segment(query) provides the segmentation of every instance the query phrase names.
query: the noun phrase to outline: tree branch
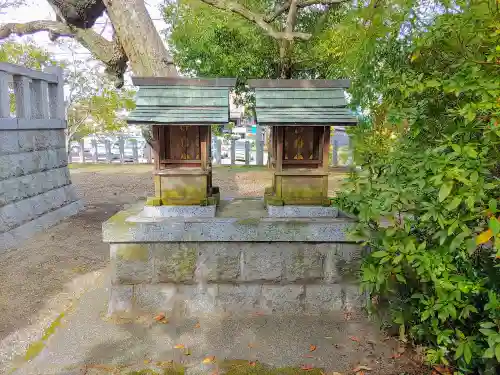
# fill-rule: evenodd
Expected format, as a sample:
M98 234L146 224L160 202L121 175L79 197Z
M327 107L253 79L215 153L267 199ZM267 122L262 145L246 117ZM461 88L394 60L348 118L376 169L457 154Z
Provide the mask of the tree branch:
M330 5L341 4L350 0L302 0L297 3L297 8L303 8L314 5ZM284 13L289 10L292 1L287 1L272 13L264 17L264 21L268 23L273 22L277 18Z
M263 15L253 12L237 2L233 1L217 0L200 0L219 9L233 12L245 18L254 23L264 30L268 35L277 40L281 40L285 39L290 40L296 39L307 40L311 38L312 34L299 32L287 33L281 32L277 30L265 20Z
M9 23L0 26L0 40L5 39L14 34L19 36L32 34L43 31L46 31L58 36L73 38L79 42L92 53L94 57L102 61L110 71L123 74L126 68L126 64L128 60L121 46L116 40L110 41L107 40L92 29L80 29L60 22L47 20L40 20L26 23Z

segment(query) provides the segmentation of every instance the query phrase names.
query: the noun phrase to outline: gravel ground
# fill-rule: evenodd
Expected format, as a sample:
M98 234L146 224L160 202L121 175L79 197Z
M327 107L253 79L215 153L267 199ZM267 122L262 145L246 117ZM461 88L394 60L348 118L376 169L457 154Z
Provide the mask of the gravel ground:
M37 235L17 249L8 252L0 253L0 286L0 340L18 329L31 324L36 320L40 310L47 309L46 302L63 291L65 285L77 276L102 269L108 265L109 249L101 240L101 224L125 205L147 197L153 193L151 166L145 165L99 165L85 165L81 168L71 169L72 179L81 198L85 200L87 208L84 212L71 218L43 233ZM262 196L265 188L271 182L271 173L266 168L221 167L214 170L213 186L219 186L223 197ZM337 175L331 178L331 184L334 188L341 176Z

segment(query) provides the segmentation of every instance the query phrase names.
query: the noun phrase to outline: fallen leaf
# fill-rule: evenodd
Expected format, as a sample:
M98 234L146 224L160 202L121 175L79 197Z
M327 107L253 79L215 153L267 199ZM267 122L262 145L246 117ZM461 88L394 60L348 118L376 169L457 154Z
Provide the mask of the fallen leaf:
M159 322L163 320L164 318L165 320L165 314L163 313L159 313L161 314L156 315L154 318L155 321Z
M266 315L262 312L258 312L260 311L252 313L252 316L261 316Z
M351 340L359 343L360 341L360 339L354 336L349 336L350 341Z
M311 344L309 348L309 351L312 352L316 350L317 348L317 346L312 344Z
M353 372L359 372L363 370L368 371L372 371L372 368L366 366L360 365L361 366L357 366L354 370L353 368Z
M249 343L248 346L250 348L254 348L255 346L255 344L253 343Z
M215 360L215 356L209 356L205 358L204 358L202 362L205 364L213 363Z
M186 347L182 344L178 344L173 347L176 349L183 349Z
M200 328L200 323L198 322L195 326L195 328Z
M250 361L249 364L249 366L254 367L256 366L256 362L254 361Z
M144 364L148 364L152 362L150 361L152 360L146 359L144 360Z

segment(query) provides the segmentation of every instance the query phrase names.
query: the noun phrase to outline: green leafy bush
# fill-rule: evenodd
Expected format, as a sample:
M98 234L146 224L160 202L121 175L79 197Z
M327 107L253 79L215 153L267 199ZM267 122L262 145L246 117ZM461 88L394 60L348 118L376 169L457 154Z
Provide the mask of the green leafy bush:
M500 153L500 13L497 1L485 1L440 3L443 8L423 27L417 27L414 17L417 6L406 1L393 1L398 7L385 6L380 9L361 8L351 17L372 17L370 26L358 31L357 46L370 46L362 57L344 56L343 62L356 80L363 78L363 85L353 88L353 105L370 110L360 127L352 132L356 162L362 169L351 175L337 199L337 204L360 219L353 236L365 242L372 251L364 261L361 272L362 285L371 295L376 311L390 311L392 322L398 324L401 338L425 345L429 363L447 365L457 374L500 374ZM400 28L409 21L413 27L405 38L401 37Z

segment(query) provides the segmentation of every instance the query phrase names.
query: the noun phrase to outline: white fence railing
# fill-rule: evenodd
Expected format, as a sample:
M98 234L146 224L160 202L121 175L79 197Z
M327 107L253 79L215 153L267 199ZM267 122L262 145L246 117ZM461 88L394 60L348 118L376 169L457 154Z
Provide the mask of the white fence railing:
M123 136L119 136L117 141L95 139L86 144L82 141L77 145L73 145L70 154L70 162L75 163L153 163L153 158L151 148L144 142L139 142L134 138L127 138ZM246 140L227 140L221 137L213 137L212 148L212 161L214 165L267 165L269 154L265 149L263 141L258 142ZM352 158L351 153L346 145L339 147L337 140L333 140L331 146L331 152L330 165L335 166L350 165Z

